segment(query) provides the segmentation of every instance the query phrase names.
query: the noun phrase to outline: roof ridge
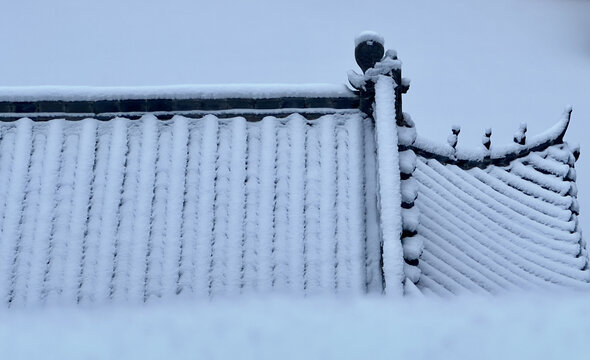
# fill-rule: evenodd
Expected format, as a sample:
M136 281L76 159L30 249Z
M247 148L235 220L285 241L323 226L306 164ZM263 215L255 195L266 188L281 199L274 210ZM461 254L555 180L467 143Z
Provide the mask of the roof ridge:
M315 83L313 84L222 84L200 85L187 84L154 86L23 86L0 86L0 102L45 101L86 101L148 99L213 99L244 98L261 99L287 97L356 97L355 93L344 84L333 84Z
M483 148L475 148L453 147L447 143L440 143L418 135L414 143L408 147L415 151L417 154L427 158L434 158L443 163L448 163L457 165L463 168L486 167L489 165L506 165L515 159L527 156L530 152L542 151L551 146L557 144L562 143L571 119L572 108L568 105L565 109L560 120L550 128L539 134L528 138L524 144L516 142L502 145L491 145L489 149Z

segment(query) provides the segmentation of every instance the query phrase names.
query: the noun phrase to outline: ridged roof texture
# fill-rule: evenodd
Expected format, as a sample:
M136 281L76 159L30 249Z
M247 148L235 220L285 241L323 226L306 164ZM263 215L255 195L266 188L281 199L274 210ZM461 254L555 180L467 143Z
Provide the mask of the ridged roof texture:
M510 145L493 144L487 130L480 149L465 149L458 144L460 128L454 128L447 144L437 144L418 135L414 121L402 109L402 96L410 85L401 75L401 64L394 51L384 51L381 37L373 35L360 40L355 52L364 74L348 73L356 92L322 86L303 91L301 87L233 88L210 94L201 88L162 89L149 88L143 97L128 93L132 90L91 89L77 96L73 88L61 95L57 89L44 97L40 89L27 89L24 99L4 89L0 105L0 253L0 303L7 305L62 303L142 302L176 295L197 298L240 294L277 292L300 295L382 293L394 297L417 292L426 294L499 293L511 290L560 286L588 289L590 281L587 250L579 228L575 164L579 151L563 141L572 109L550 130L528 139L524 123Z
M26 119L0 126L0 173L6 185L0 188L0 293L2 302L15 304L48 302L71 303L103 302L112 299L139 301L179 294L190 296L209 296L277 290L297 294L330 293L361 293L381 290L380 247L376 233L374 145L371 121L360 113L344 115L327 115L311 122L296 114L282 119L268 117L259 122L246 122L245 118L221 119L211 116L196 120L178 116L166 123L148 115L136 122L121 118L105 122L90 119L73 122L54 120L47 123L36 123Z
M423 239L424 247L419 266L422 271L418 287L424 291L437 293L486 292L496 293L512 289L524 289L547 286L553 284L580 288L589 282L588 257L578 224L574 161L574 154L567 144L557 144L512 161L508 166L490 165L484 168L463 169L454 164L445 164L435 159L419 157L413 177L420 183L416 204L421 214L417 236Z

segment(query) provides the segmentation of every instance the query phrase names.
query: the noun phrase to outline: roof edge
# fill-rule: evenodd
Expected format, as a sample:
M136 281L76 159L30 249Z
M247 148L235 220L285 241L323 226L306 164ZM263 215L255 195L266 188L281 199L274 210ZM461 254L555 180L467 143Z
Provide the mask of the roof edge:
M563 139L570 123L572 110L570 105L564 111L560 120L550 128L536 136L528 137L525 144L514 143L502 145L491 145L489 150L483 148L466 148L460 147L454 148L448 144L441 144L418 135L415 142L408 147L415 151L416 154L427 158L433 158L443 163L458 165L463 168L484 167L491 165L508 165L512 160L526 156L531 152L537 151L541 151L555 144L563 143Z
M185 99L228 99L239 98L262 99L303 97L320 98L353 98L358 96L344 84L337 85L331 84L226 84L222 85L181 85L122 87L68 86L46 86L0 87L0 102L70 101L82 101L170 99L178 100Z

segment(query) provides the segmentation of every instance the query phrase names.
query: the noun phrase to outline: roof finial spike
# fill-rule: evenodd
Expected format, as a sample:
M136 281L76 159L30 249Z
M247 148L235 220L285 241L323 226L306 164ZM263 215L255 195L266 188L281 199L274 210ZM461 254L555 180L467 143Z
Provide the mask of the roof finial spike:
M525 145L526 144L526 140L527 124L523 122L523 123L520 124L519 129L514 135L513 141L521 145Z
M375 32L369 31L362 31L355 39L355 58L357 63L364 73L367 70L375 66L376 63L383 59L385 53L384 46L384 38Z
M482 143L484 147L488 150L490 150L491 145L491 141L492 129L490 128L486 128L484 134L482 137Z
M452 128L452 133L448 136L447 141L452 148L455 149L458 142L458 136L460 132L461 128L457 125L453 125Z

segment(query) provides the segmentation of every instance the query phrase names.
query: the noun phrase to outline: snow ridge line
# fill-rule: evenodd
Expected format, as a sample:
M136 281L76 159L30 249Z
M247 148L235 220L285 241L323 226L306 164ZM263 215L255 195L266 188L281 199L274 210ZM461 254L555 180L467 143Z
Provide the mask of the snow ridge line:
M504 166L509 164L512 160L524 157L534 152L543 151L552 146L561 144L570 122L572 109L568 106L564 111L560 119L553 127L538 135L526 138L526 144L512 143L505 145L492 145L489 151L483 148L475 149L471 149L459 147L453 147L448 144L440 144L429 139L419 136L411 147L419 156L436 159L444 164L454 164L464 169L469 169L475 167L485 168L490 165Z
M383 245L383 269L385 281L385 292L388 296L397 297L402 296L404 292L403 287L405 276L402 244L400 240L402 232L401 197L400 170L400 164L398 148L398 136L396 123L394 102L395 98L395 81L390 77L379 74L375 86L375 108L374 112L377 156L377 170L378 204L380 220L380 228Z

